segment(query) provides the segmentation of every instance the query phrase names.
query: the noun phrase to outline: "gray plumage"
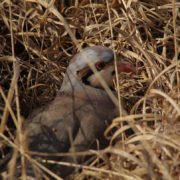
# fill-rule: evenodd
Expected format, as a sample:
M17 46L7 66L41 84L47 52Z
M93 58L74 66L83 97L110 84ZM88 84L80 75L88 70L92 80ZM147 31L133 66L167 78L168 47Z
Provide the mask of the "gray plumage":
M96 140L100 140L100 145L104 146L105 141L103 133L114 117L118 116L118 111L106 92L93 74L88 66L87 60L94 65L100 61L109 65L107 67L98 71L104 80L109 84L111 83L114 76L114 65L108 64L113 61L114 57L112 50L106 47L100 46L93 46L85 49L80 53L74 56L67 70L62 86L55 99L47 106L32 113L27 120L27 127L29 134L29 149L33 151L49 153L55 153L72 151L73 148L76 152L88 150ZM46 166L55 172L58 171L59 176L65 177L71 173L73 169L50 165ZM66 157L62 158L51 155L48 159L68 161L69 162L73 162L72 157ZM80 156L76 158L78 163L83 163ZM87 84L83 84L82 78L86 78ZM71 135L73 139L73 143L71 145L70 136ZM77 74L82 71L82 77ZM33 176L31 169L29 175ZM125 109L122 113L126 114ZM37 158L37 155L32 157Z

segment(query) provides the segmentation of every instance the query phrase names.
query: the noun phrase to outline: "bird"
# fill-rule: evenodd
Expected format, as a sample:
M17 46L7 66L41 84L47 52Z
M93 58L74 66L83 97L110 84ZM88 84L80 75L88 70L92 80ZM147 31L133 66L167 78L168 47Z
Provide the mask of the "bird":
M92 148L96 149L98 148L96 143L99 139L100 148L107 144L103 134L105 130L111 123L114 118L118 116L118 109L103 87L97 76L98 73L112 90L113 80L115 76L114 53L110 48L103 46L92 46L83 49L72 58L68 67L67 68L65 76L60 89L57 94L54 100L46 106L37 110L30 114L26 121L26 126L28 133L29 150L39 152L48 153L52 154L45 159L47 160L52 160L69 162L73 163L74 159L70 156L66 157L57 157L52 153L69 152L79 152L88 150ZM47 162L47 167L54 172L57 171L59 176L65 178L75 170L72 168L49 164ZM135 72L135 67L128 62L122 61L118 63L117 68L118 72ZM76 163L83 164L83 160L82 156L76 156ZM91 70L89 63L95 67L96 71ZM33 176L34 176L31 168L29 175ZM123 109L123 115L127 114L126 110ZM33 158L37 158L38 155L33 155ZM116 95L115 90L112 94Z

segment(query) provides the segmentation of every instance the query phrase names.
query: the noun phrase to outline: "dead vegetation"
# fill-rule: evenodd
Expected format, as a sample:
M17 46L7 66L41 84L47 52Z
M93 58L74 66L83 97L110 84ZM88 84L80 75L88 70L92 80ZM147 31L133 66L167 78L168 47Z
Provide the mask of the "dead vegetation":
M117 90L124 99L131 115L114 119L112 125L106 130L105 135L110 141L109 147L103 150L90 152L99 156L92 164L85 166L82 172L72 175L74 179L116 179L174 179L180 179L180 173L180 53L180 3L168 0L151 1L145 0L138 1L104 0L60 1L53 1L41 0L37 1L27 0L15 0L11 1L3 0L0 4L0 110L1 121L0 136L1 159L6 159L7 153L14 148L14 152L9 169L9 173L13 178L14 166L17 150L24 154L27 146L22 143L25 136L21 127L23 119L35 108L52 101L61 85L66 68L71 57L81 48L94 45L103 45L113 49L134 64L137 69L137 75L122 74L119 78L119 86L116 85ZM134 135L129 136L124 132L130 128L134 131ZM24 160L22 157L22 174L25 178Z

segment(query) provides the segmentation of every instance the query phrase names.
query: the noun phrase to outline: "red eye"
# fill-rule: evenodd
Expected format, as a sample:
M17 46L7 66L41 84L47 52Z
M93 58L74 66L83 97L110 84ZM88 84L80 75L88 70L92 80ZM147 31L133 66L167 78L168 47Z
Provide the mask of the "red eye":
M105 69L104 68L107 64L105 62L101 61L102 62L97 62L95 65L98 71L103 70L101 69Z

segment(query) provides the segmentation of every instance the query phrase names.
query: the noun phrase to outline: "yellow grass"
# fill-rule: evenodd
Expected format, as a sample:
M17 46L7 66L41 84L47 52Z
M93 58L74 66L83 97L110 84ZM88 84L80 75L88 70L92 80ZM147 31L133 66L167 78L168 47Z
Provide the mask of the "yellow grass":
M19 153L21 154L22 178L26 179L25 159L32 161L35 169L39 167L56 179L61 179L41 165L38 161L31 158L28 153L26 135L22 127L26 117L37 107L48 103L54 98L61 85L68 63L72 56L85 47L95 45L102 45L112 48L122 59L130 62L135 65L137 70L137 74L120 74L115 82L115 86L118 93L124 100L129 115L125 117L117 117L104 133L110 143L105 150L83 152L79 154L96 154L98 158L89 165L81 165L83 171L72 174L72 179L123 179L132 180L137 179L141 180L146 179L166 179L171 180L180 179L180 63L180 2L173 0L160 0L156 1L140 0L84 0L80 1L74 0L65 1L29 0L15 0L11 1L3 0L0 3L0 115L1 119L0 134L0 144L1 160L5 160L8 153L13 149L13 155L9 164L4 170L9 170L10 179L14 176L16 159ZM125 132L130 128L135 132L132 136ZM80 165L64 163L68 166L78 167ZM62 164L64 162L48 162Z

